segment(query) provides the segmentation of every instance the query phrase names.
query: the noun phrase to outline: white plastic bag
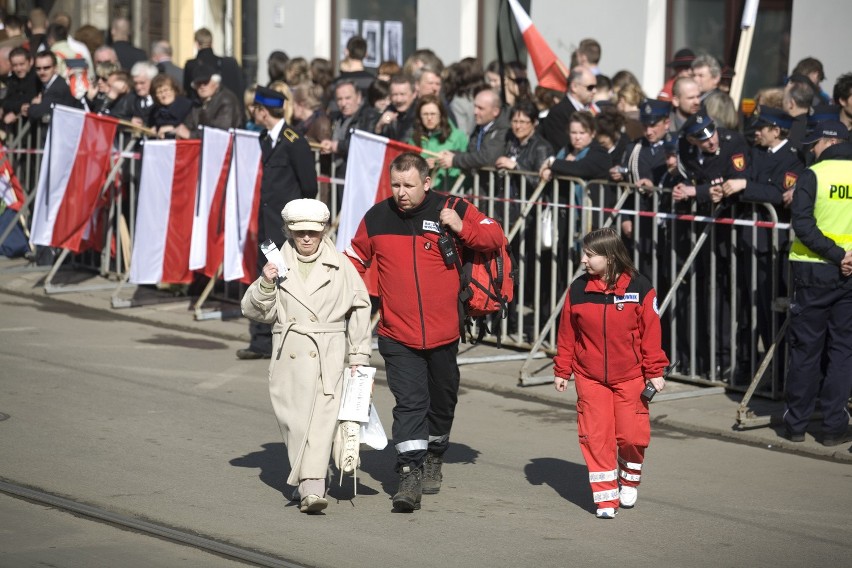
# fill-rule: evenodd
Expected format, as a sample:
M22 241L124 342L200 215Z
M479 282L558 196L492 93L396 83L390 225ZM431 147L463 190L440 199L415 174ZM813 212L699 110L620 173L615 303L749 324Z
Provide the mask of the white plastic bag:
M387 446L388 438L382 425L375 405L371 401L370 405L369 418L368 422L362 422L360 433L361 442L377 450L382 450Z

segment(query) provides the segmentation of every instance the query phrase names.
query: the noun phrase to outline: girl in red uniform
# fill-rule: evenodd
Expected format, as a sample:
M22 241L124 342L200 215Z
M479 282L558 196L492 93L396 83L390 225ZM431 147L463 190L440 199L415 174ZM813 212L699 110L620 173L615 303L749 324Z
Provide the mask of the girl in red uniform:
M587 466L598 518L613 519L619 507L631 508L636 502L645 450L650 440L650 424L647 401L640 396L649 381L658 392L665 387L663 372L669 361L661 347L661 332L656 293L649 281L637 272L619 235L612 228L594 230L584 237L581 262L587 272L571 284L562 314L558 335L557 354L554 360L555 388L562 393L573 373L576 385L579 441Z

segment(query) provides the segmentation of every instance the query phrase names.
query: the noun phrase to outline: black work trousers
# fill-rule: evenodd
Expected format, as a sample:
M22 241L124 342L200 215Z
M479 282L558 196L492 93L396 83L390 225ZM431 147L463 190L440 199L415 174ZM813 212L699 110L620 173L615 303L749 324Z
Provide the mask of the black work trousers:
M397 453L397 471L408 464L418 468L422 464L428 451L441 455L447 450L458 394L460 374L457 362L458 340L446 345L424 350L411 348L391 339L380 336L378 340L379 351L384 359L388 383L396 402L393 412L392 436Z
M849 415L846 408L852 386L852 310L852 289L802 286L795 289L790 311L788 375L785 390L786 394L785 425L789 432L804 433L818 397L823 415L822 431L824 435L841 435L846 432L849 422ZM824 349L828 365L823 367Z

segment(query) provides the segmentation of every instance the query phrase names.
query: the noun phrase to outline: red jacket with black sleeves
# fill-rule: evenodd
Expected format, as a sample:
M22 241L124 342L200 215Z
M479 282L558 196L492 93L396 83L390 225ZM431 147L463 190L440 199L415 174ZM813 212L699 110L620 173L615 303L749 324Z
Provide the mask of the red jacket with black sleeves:
M446 266L437 244L441 231L439 213L446 205L448 197L428 190L422 204L406 212L398 207L392 197L378 203L366 213L345 253L349 256L358 271L363 274L369 265L375 265L378 273L378 292L381 299L381 317L378 333L414 349L430 349L448 344L459 339L459 319L458 310L459 276L456 266ZM504 234L498 223L464 200L458 200L454 208L463 221L463 228L457 236L466 247L485 252L498 249L503 243Z
M582 275L572 282L562 313L557 342L557 354L554 360L554 373L556 377L568 379L573 372L590 379L608 383L614 383L642 377L646 379L663 376L663 370L670 363L661 347L661 326L657 308L656 293L648 279L636 272L634 275L621 274L613 290L606 290L604 281L597 276Z

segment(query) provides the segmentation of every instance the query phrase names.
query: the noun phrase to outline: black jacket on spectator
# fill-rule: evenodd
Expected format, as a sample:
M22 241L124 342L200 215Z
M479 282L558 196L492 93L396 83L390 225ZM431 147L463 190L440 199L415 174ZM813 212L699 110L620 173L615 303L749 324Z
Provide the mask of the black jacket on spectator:
M391 139L404 142L410 140L413 131L417 101L416 99L404 113L398 112L396 120L388 124L383 125L381 131L381 135L385 136Z
M37 104L33 104L29 107L28 114L29 118L34 121L39 121L51 112L51 105L55 104L67 106L75 108L80 108L80 103L74 98L66 81L58 75L54 75L50 82L46 85L42 94L42 101Z
M107 99L104 106L101 110L103 114L111 116L121 120L130 120L133 116L135 95L131 93L127 93L114 100Z
M569 161L562 159L555 160L551 166L552 175L559 176L573 177L586 180L599 179L607 179L609 174L609 170L612 166L610 155L598 142L592 141L585 156L578 160Z
M192 109L184 123L189 128L192 138L200 138L199 126L207 126L226 130L241 127L244 121L243 114L243 107L234 94L220 86L214 95L200 106Z
M134 93L131 93L131 97L133 101L133 107L132 116L135 117L141 118L144 125L149 122L151 113L155 104L152 96L142 97Z
M125 41L114 41L112 44L113 49L115 50L120 64L123 70L130 72L134 64L138 62L147 60L147 54L142 50L136 47L129 42Z
M192 110L193 106L190 100L183 96L177 96L171 104L166 106L156 105L152 108L147 125L156 128L163 126L176 126L183 124L189 114Z
M467 152L456 153L453 158L452 165L459 168L470 171L489 166L494 166L497 159L503 155L507 136L510 130L507 114L502 112L482 135L480 141L480 134L484 127L477 125L470 137Z
M23 79L18 78L14 73L10 73L5 80L7 91L6 97L3 101L2 106L4 112L20 113L22 104L31 102L41 89L41 85L33 69L31 69Z
M197 94L191 85L197 67L201 64L206 64L222 77L222 86L228 89L241 101L244 95L245 85L242 70L236 60L231 57L221 57L215 54L211 48L203 48L198 51L196 58L187 61L184 70L184 80L183 85L184 91L192 100L197 100Z

